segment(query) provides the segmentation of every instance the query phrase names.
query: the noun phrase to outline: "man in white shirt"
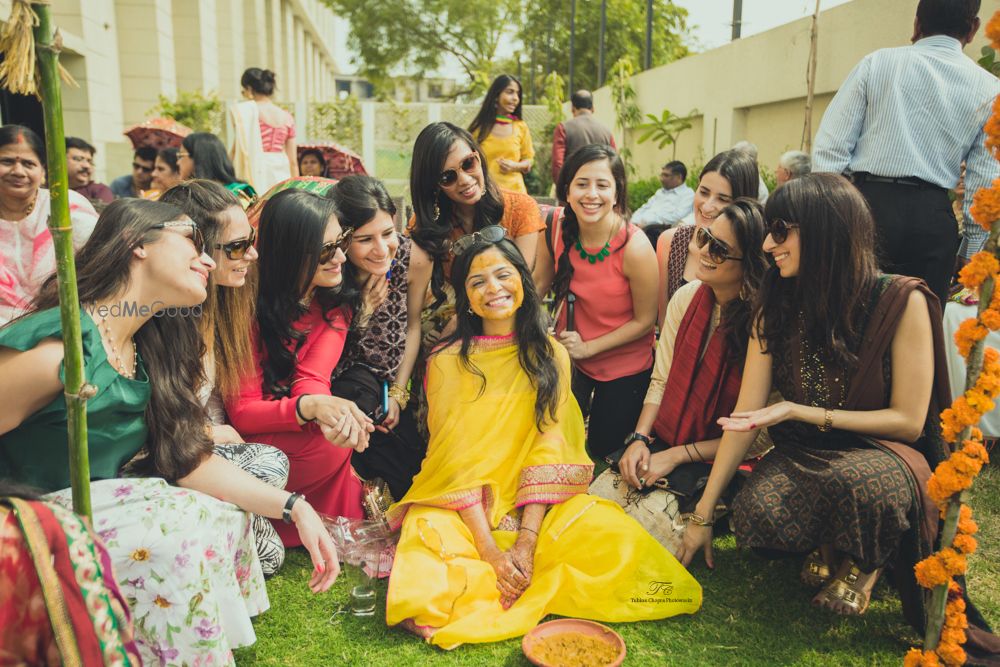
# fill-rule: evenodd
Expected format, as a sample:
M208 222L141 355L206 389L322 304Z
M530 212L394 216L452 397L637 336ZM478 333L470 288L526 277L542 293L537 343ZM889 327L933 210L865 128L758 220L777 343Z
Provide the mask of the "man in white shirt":
M963 53L963 47L973 39L980 25L980 0L919 0L911 46L881 49L866 56L852 71L824 113L813 147L813 172L847 173L868 201L875 219L880 253L880 267L884 272L921 277L944 302L955 267L957 251L965 259L982 248L988 233L972 221L968 212L974 193L1000 175L1000 165L984 147L984 126L1000 84L996 78ZM962 248L948 194L958 183L963 161L966 165L965 224Z
M662 188L658 191L632 215L631 221L636 224L642 226L657 224L673 225L692 212L693 208L694 191L686 185L687 169L681 161L671 161L661 168L660 179Z

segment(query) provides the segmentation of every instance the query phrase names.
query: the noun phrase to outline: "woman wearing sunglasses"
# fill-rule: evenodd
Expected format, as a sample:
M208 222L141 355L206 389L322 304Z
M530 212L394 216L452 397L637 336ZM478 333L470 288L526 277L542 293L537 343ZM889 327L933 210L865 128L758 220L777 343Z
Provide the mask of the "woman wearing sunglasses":
M755 200L738 199L722 210L709 226L698 228L694 241L699 248L699 267L694 280L680 288L669 304L656 349L653 373L635 430L627 439L618 467L623 479L634 489L650 488L683 464L709 462L715 458L722 433L716 421L733 413L739 391L746 348L750 336L752 300L769 265L762 247L766 232L762 208Z
M258 293L250 335L254 362L244 367L238 394L224 397L226 410L234 427L246 440L273 445L287 454L290 466L287 488L308 498L321 514L362 518L361 485L351 468L351 449L365 450L373 422L351 401L330 395L330 377L343 352L352 315L347 305L355 298L353 287L345 283L343 270L352 230L342 230L335 201L303 190L291 189L272 195L261 211L259 227ZM274 523L285 546L299 546L299 538L286 524Z
M500 224L518 247L531 267L534 263L538 234L545 226L535 201L528 195L497 188L485 166L485 157L480 147L468 132L450 123L438 122L427 125L415 141L410 180L414 214L408 224L409 233L415 244L411 266L415 273L414 288L424 294L430 285L429 304L424 313L425 342L431 348L443 332L448 333L453 329L454 296L448 284L451 264L450 242L489 225Z
M883 567L891 564L908 619L924 619L919 606L923 598L912 576L915 561L931 551L938 524L938 511L923 494L930 471L948 452L939 424L940 409L950 401L944 364L940 304L920 279L879 274L876 266L873 217L862 195L842 176L816 173L789 182L772 193L765 208L770 230L762 248L775 260L762 282L753 313L754 321L740 393L733 415L718 420L724 432L704 493L687 528L678 557L687 565L702 548L710 566L713 510L759 429L767 426L775 447L756 467L734 501L732 523L739 544L771 553L807 554L802 573L803 582L819 590L812 602L842 615L860 615L868 608L872 588ZM767 406L772 384L786 400Z
M116 578L132 611L143 661L153 664L183 660L201 664L228 664L233 649L256 640L250 618L268 607L267 597L246 511L293 522L316 567L309 585L316 592L328 589L338 572L336 551L316 512L307 502L266 484L213 453L204 409L197 395L202 373L202 343L195 321L183 314L206 300L208 276L215 264L206 253L198 227L175 206L138 199L121 199L105 208L88 243L76 254L84 370L96 393L87 402L93 525L111 555ZM30 313L0 330L0 402L5 406L0 423L0 477L15 479L51 494L46 498L70 507L66 406L62 381L63 345L56 279L44 283ZM86 553L75 559L84 568Z
M227 190L213 181L194 179L168 190L160 200L176 206L196 222L216 267L210 275L207 298L202 307L198 323L201 336L205 343L204 368L205 381L198 396L206 407L216 454L220 455L274 487L283 489L287 482L289 466L287 457L277 448L257 443L248 443L228 424L222 397L238 395L241 371L254 363L254 357L247 331L252 319L255 289L245 286L251 264L256 261L255 234L238 200ZM264 575L272 575L279 569L284 559L284 548L273 525L264 517L254 515L252 519L256 544Z
M653 329L655 324L657 274L654 251L646 235L628 221L625 169L619 155L609 146L592 144L575 151L564 164L557 187L557 198L568 203L562 219L553 224L551 243L541 243L534 281L543 294L552 284L559 313L554 329L574 363L573 391L585 415L589 417L587 445L592 457L602 457L622 447L623 439L634 429L649 382L653 358Z
M663 322L668 302L680 287L695 278L700 266L700 251L694 240L697 228L708 226L724 208L737 198L757 198L759 184L758 168L755 160L744 152L729 150L716 155L703 167L695 193L692 216L693 225L685 223L668 230L659 236L656 247L657 261L659 269L658 306L658 322Z
M401 529L389 585L385 619L448 649L466 642L490 642L523 635L549 613L618 622L657 619L698 610L701 600L701 587L674 558L615 505L586 494L594 468L583 447L583 419L570 390L570 361L566 351L547 333L545 316L528 265L499 226L490 226L456 241L452 284L458 298L457 332L429 358L427 378L431 439L426 460L406 496L388 511L390 525ZM668 596L651 588L650 582L671 582Z

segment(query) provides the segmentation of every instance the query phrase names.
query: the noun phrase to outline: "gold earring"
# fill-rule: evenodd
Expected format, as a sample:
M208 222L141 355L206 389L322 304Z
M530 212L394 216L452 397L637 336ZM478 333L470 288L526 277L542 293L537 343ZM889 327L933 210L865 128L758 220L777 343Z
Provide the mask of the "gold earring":
M437 200L435 200L434 210L433 221L436 222L439 220L440 216L440 209Z

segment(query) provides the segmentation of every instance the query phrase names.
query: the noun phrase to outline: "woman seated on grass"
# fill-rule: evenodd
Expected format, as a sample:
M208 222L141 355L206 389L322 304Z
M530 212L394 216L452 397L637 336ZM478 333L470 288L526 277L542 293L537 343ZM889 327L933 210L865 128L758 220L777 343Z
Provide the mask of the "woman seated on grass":
M402 529L389 584L387 619L447 649L465 642L489 642L522 635L549 613L612 621L650 620L698 610L702 588L673 557L615 504L585 494L594 469L585 451L583 418L570 392L570 365L567 351L547 334L541 306L526 262L500 226L491 226L456 241L452 281L457 301L457 332L431 356L427 373L428 423L431 434L427 457L407 496L389 510L390 525ZM672 589L651 594L650 582L672 581Z
M253 315L256 288L246 285L248 273L258 257L254 245L255 234L241 205L233 194L216 182L195 178L168 190L159 200L178 207L197 224L216 267L209 276L208 295L196 324L205 346L204 365L205 381L197 395L207 410L215 452L274 487L284 489L288 478L289 466L287 457L277 448L257 443L247 443L227 422L222 395L232 396L238 394L241 372L253 364L253 355L247 331ZM274 527L267 518L253 514L253 531L264 575L274 574L284 562L284 547Z
M316 592L328 589L338 572L336 551L317 513L300 497L276 489L212 453L205 412L195 392L201 381L203 345L194 326L170 312L201 305L214 262L207 256L198 227L174 205L137 199L121 199L110 204L101 214L90 240L76 255L85 376L97 393L87 401L93 524L111 554L117 580L133 612L143 662L232 663L232 649L256 640L249 618L267 609L268 602L246 511L293 522L316 567L309 585ZM56 280L51 277L43 286L29 314L0 329L0 399L0 476L32 485L67 507L71 505L61 323ZM124 465L140 477L121 479Z
M922 596L913 575L915 562L932 551L938 527L938 510L925 493L930 471L947 453L939 422L940 409L950 401L944 365L940 302L920 279L880 274L876 267L873 218L863 196L842 176L814 173L785 183L770 196L765 209L770 230L763 247L774 259L758 294L742 386L734 414L718 420L725 431L703 496L692 515L678 556L687 565L701 548L711 566L712 515L719 498L760 428L767 427L775 447L757 466L735 499L732 522L738 543L768 554L787 553L806 555L802 581L819 589L812 602L842 615L862 615L868 607L872 589L882 570L889 565L910 622L923 632ZM767 406L771 383L787 400Z
M639 490L652 485L684 463L712 461L716 456L722 432L716 420L732 413L739 393L744 357L750 333L750 313L753 297L768 266L762 246L766 231L761 206L752 199L740 199L726 207L707 227L700 227L694 241L700 248L696 279L680 288L670 302L657 345L652 378L636 428L626 441L627 446L618 468L628 485Z
M373 424L351 401L330 395L330 376L342 355L352 314L343 304L352 298L343 291L345 252L351 241L351 231L343 232L334 200L292 188L273 195L262 208L259 226L259 277L255 319L250 328L254 361L243 370L238 393L224 397L226 410L234 427L246 439L275 446L288 456L290 467L287 489L304 494L321 513L362 519L361 485L350 466L352 448L365 449ZM285 524L274 524L285 546L299 546L299 536Z
M389 404L378 431L373 432L367 449L352 455L352 466L365 481L381 477L388 485L394 498L400 498L406 493L426 454L426 444L417 430L412 411L404 410L409 400L409 385L421 344L421 314L424 292L410 288L414 275L410 270L412 241L396 231L393 219L396 208L385 186L370 176L350 175L340 180L327 194L337 202L342 227L353 231L344 272L354 284L361 286L358 311L352 322L345 350L333 372L332 393L353 400L368 414L378 417L386 393Z

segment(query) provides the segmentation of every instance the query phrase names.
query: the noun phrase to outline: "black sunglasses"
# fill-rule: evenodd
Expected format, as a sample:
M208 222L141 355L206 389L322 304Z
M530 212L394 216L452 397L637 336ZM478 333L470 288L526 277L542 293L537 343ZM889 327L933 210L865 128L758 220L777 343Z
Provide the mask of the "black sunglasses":
M491 225L472 233L461 237L452 243L450 249L453 256L456 257L460 256L473 246L479 243L496 243L502 240L506 237L506 231L501 225Z
M140 170L145 173L153 173L155 167L148 167L133 161L132 166L134 170L136 169Z
M324 244L321 248L318 260L321 265L329 262L335 255L338 249L346 254L352 240L354 228L346 229L336 240Z
M799 224L791 223L777 217L768 224L769 233L776 244L780 244L786 241L790 229L799 227Z
M247 251L254 245L256 238L256 231L252 226L249 236L245 238L236 240L223 244L220 243L214 244L214 248L223 250L230 260L238 260L243 259Z
M457 170L453 169L449 169L444 171L440 174L438 182L441 187L448 187L457 182L459 176ZM460 163L460 169L466 173L472 173L475 169L479 162L479 156L477 152L473 152Z
M202 255L205 251L205 245L204 238L201 231L193 221L183 221L177 220L153 225L150 229L158 229L177 228L182 227L191 229L192 231L190 238L196 250Z
M717 264L721 264L728 260L742 260L743 256L734 256L728 254L731 249L727 243L717 238L707 228L699 227L696 233L696 243L699 248L704 248L707 244L710 258Z

